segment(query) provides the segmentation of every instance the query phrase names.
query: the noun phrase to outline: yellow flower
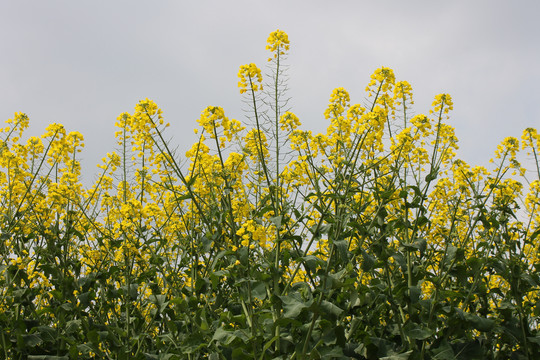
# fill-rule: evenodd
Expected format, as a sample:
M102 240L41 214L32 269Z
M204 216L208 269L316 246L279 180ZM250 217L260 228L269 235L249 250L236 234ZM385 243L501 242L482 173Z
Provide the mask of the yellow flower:
M412 88L410 84L406 81L400 81L395 84L394 93L393 97L397 105L403 105L404 108L407 108L407 103L414 104L412 96L413 96L412 92Z
M280 117L281 130L286 131L291 131L295 130L299 125L300 127L300 122L298 118L294 113L288 111Z
M442 111L444 114L448 114L450 110L453 110L453 104L451 96L448 94L438 94L440 95L436 95L435 99L432 104L433 108L434 109L429 112L434 113L438 113Z
M522 139L522 149L530 149L528 153L526 154L529 155L533 155L530 151L531 150L537 154L540 149L540 135L535 128L526 128L523 132L521 139Z
M371 76L370 82L366 88L369 97L375 94L376 95L380 92L385 93L392 90L395 83L395 76L393 70L385 67L381 67L374 72Z
M238 75L240 79L238 85L241 95L249 90L255 92L263 89L262 82L262 76L261 71L255 64L251 63L244 65L240 66L240 69Z
M224 111L221 107L213 106L208 106L202 113L200 118L197 120L198 122L210 136L210 138L216 138L214 133L215 129L221 126L221 123L217 121L220 120L227 121L228 120L225 116Z
M278 29L270 34L267 40L267 44L266 49L274 53L273 57L276 58L280 55L284 55L286 50L287 52L290 47L288 36L286 33ZM267 60L272 60L272 57Z
M266 136L263 132L256 129L251 129L246 135L244 139L245 150L252 160L262 161L269 156L268 144Z

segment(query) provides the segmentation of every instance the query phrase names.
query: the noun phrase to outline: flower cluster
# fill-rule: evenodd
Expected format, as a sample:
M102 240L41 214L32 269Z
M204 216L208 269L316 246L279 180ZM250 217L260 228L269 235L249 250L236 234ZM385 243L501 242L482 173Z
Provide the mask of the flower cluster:
M249 90L255 92L263 89L262 81L262 77L261 70L254 64L253 63L241 66L238 74L239 80L238 85L241 95Z
M270 34L267 40L267 44L266 49L274 53L274 58L276 58L280 55L284 55L286 50L287 52L290 47L288 36L286 33L278 29ZM272 57L267 60L272 60Z
M289 111L285 112L280 118L280 127L282 131L292 131L299 127L301 125L300 121L297 116L293 113Z

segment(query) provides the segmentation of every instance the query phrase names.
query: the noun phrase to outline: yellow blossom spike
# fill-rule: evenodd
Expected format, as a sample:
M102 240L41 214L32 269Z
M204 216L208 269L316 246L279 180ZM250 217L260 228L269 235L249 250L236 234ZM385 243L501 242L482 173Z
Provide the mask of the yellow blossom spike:
M249 90L255 92L263 89L262 82L262 76L261 71L255 64L251 63L244 65L240 66L238 76L240 79L238 85L241 94Z
M272 32L269 36L267 40L267 44L266 49L274 53L273 58L277 58L280 55L284 55L286 50L287 52L290 47L288 36L284 31L277 29L276 31ZM267 60L271 61L272 57Z

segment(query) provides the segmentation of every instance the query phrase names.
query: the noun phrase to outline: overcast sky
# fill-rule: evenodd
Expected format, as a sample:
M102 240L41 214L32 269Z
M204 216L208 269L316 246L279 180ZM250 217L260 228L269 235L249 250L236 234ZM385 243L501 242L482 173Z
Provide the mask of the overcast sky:
M242 104L237 88L239 65L254 62L264 69L268 55L265 47L268 34L278 28L288 33L292 45L288 59L291 106L306 128L320 133L327 126L323 114L333 88L345 87L351 95L351 104L365 101L365 88L373 71L382 65L394 69L397 80L406 80L414 87L414 113L427 113L435 95L443 92L453 95L454 109L450 123L455 127L460 147L458 156L470 163L486 165L498 143L506 136L520 137L525 127L540 127L540 20L540 1L470 1L295 1L291 0L167 1L39 1L2 1L0 7L0 33L2 50L0 60L0 120L5 121L18 111L28 113L31 123L29 135L40 135L51 121L64 124L68 131L79 131L85 136L86 149L82 154L85 180L91 180L96 172L95 166L106 153L115 149L114 124L117 116L124 111L132 113L137 101L147 97L157 102L171 126L168 134L184 154L193 141L192 131L201 112L208 105L222 106L230 118L243 119Z

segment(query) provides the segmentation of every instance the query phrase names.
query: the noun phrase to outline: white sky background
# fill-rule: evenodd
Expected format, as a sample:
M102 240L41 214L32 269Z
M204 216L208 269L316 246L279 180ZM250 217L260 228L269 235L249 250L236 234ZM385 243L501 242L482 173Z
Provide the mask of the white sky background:
M3 1L0 5L0 121L10 119L17 110L27 113L31 119L28 135L40 135L50 122L63 123L68 131L79 131L84 135L86 146L82 154L85 183L91 181L98 169L94 167L105 154L115 149L114 124L120 112L132 112L136 102L147 97L155 101L164 111L165 120L172 124L167 133L183 155L195 139L192 131L201 112L208 105L222 106L228 117L243 120L242 103L237 87L239 65L254 62L264 70L269 53L265 50L267 35L278 28L287 32L292 45L287 62L292 110L298 115L305 129L323 133L327 123L323 115L333 88L345 87L351 95L351 103L363 103L366 95L364 90L374 70L384 65L395 70L396 80L409 80L414 92L414 113L428 113L435 94L450 93L455 101L450 124L455 127L460 147L458 156L471 164L487 165L498 143L507 136L519 137L526 126L540 129L540 20L540 1L313 1L274 0L270 1L236 0L230 1L47 1Z

